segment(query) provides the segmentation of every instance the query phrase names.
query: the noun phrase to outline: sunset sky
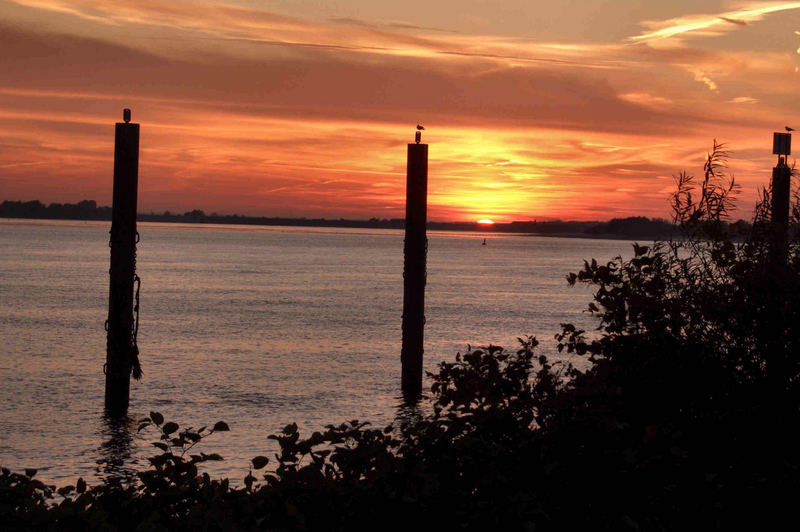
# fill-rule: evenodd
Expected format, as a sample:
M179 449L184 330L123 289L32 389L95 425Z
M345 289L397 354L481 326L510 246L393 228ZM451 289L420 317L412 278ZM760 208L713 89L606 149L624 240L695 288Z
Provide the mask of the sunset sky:
M141 123L140 212L183 211L198 208L208 212L338 218L403 217L406 144L412 142L417 122L426 125L422 140L430 144L429 219L437 220L606 219L630 215L667 216L673 174L683 170L699 175L705 154L715 138L731 149L730 167L743 189L738 216L749 217L757 187L767 184L773 164L771 132L800 124L800 2L746 2L691 0L406 0L402 2L294 0L0 0L0 199L68 202L91 199L111 203L114 122L121 120L123 106L133 109L133 121Z

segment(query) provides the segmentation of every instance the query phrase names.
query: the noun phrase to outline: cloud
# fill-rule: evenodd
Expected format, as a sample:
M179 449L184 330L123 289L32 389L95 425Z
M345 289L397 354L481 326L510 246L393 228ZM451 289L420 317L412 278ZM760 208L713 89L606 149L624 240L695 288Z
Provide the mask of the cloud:
M635 92L620 94L618 98L632 103L655 108L662 109L673 104L673 101L668 98L652 95L647 93Z
M513 66L520 64L590 68L595 69L622 68L626 63L608 53L613 46L605 45L563 45L556 43L537 43L526 40L490 35L464 35L439 29L395 22L369 22L351 18L342 18L327 22L318 22L276 14L259 8L221 4L208 0L143 0L135 2L116 0L9 0L40 12L56 13L81 19L94 25L79 24L79 36L118 42L123 34L126 45L157 55L173 57L177 54L197 56L198 47L207 52L248 57L291 53L291 59L302 59L303 50L345 51L373 56L394 56L416 58L436 58L450 61L480 59Z
M759 99L747 96L739 96L727 101L730 103L739 104L746 104L750 105L758 103Z
M352 17L331 17L330 21L348 26L360 26L378 29L384 29L388 28L393 29L442 33L453 34L461 33L451 29L428 26L423 26L400 21L368 21Z
M135 101L142 107L193 109L211 113L270 118L388 123L430 123L503 125L569 128L638 132L647 130L651 121L658 120L665 131L681 129L679 113L667 114L619 99L606 79L572 72L516 67L485 67L466 71L444 67L435 59L386 58L378 63L364 63L347 54L307 53L302 61L279 58L249 59L207 54L201 64L190 59L166 58L93 39L26 32L6 27L0 31L0 44L7 53L7 61L0 73L0 91L22 98L49 99L48 105L54 109L75 107L67 100L86 97L118 102Z
M717 14L709 14L687 15L660 21L644 21L642 24L649 29L639 35L628 38L629 43L643 43L651 45L681 45L686 38L693 36L715 36L763 19L768 14L789 10L800 9L800 2L751 2L735 10Z
M706 85L709 90L713 92L719 92L719 89L717 85L712 79L708 77L704 71L698 68L689 68L689 71L693 74L696 81L701 82Z
M744 26L748 25L748 22L742 20L734 19L722 16L719 16L720 19L726 22L737 25Z

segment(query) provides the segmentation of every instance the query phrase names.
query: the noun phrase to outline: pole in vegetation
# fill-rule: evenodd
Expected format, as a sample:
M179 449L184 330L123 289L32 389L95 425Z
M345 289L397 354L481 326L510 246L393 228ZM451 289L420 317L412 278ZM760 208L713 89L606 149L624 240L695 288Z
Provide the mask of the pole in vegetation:
M778 155L778 164L773 168L771 190L771 215L773 238L773 252L776 262L785 263L787 255L787 248L790 200L790 187L791 169L787 163L787 158L791 151L791 133L773 133L773 154Z
M421 393L422 385L424 317L424 303L426 276L427 238L426 234L427 210L428 144L420 144L422 127L418 125L414 144L408 144L407 157L407 176L404 254L404 297L403 304L401 361L402 367L401 386L403 395L407 402L415 402Z
M136 245L138 238L136 223L138 185L139 123L130 123L131 115L130 108L123 111L124 123L115 123L115 142L113 188L112 223L110 233L110 278L108 319L106 323L107 335L107 355L104 370L106 375L105 404L107 412L114 414L126 414L129 403L131 373L138 379L141 374L138 359L138 348L136 344L136 334L138 330L138 289L139 279L136 273ZM134 283L137 287L134 297Z

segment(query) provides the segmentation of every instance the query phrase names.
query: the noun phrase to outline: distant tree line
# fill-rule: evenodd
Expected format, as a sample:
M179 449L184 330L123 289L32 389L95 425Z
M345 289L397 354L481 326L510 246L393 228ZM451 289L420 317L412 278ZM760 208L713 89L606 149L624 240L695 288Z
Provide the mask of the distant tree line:
M111 220L112 207L98 206L95 200L84 200L74 204L53 203L46 205L36 199L32 201L4 201L0 206L0 217L13 218L56 219L101 220Z
M473 231L511 233L526 233L583 237L635 239L651 239L666 238L674 234L674 225L668 220L639 217L615 218L607 222L591 221L517 221L482 225L472 222L444 222L430 221L427 226L431 230ZM230 214L206 213L202 210L195 209L181 214L168 211L161 213L138 213L138 221L188 223L268 225L273 226L300 226L404 229L404 218L371 218L367 220L350 220L345 219L259 217ZM107 206L98 206L95 200L84 200L74 204L53 203L46 205L37 200L23 202L5 200L0 206L0 217L15 218L90 220L111 220L112 208ZM750 225L741 220L732 225L745 234Z

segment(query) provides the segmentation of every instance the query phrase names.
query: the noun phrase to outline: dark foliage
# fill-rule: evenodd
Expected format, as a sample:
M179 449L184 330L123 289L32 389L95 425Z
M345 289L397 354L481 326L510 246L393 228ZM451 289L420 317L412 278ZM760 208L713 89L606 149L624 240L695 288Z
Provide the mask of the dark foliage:
M47 206L37 200L24 202L20 201L11 201L5 200L0 205L0 217L17 218L60 219L93 220L111 220L111 207L98 207L94 200L84 200L74 204L68 204L52 203Z
M533 234L542 235L565 235L577 237L626 238L653 238L666 237L672 233L673 225L663 220L640 217L614 219L608 222L578 221L518 221L507 223L498 223L488 226L471 222L446 222L428 221L429 230L468 231ZM137 220L145 222L203 223L208 224L239 224L277 226L338 227L403 229L406 221L402 218L386 219L373 218L362 220L261 217L231 214L206 213L202 210L195 209L182 214L166 211L162 213L137 213ZM83 200L76 204L64 204L54 203L47 206L37 200L24 202L20 201L3 201L0 205L0 217L15 218L94 220L111 220L112 208L105 206L97 206L94 200Z
M800 373L800 244L790 241L787 261L776 250L766 202L759 205L745 240L724 222L736 188L725 173L723 149L715 144L698 187L692 177L681 173L673 203L683 238L634 247L633 259L586 263L580 272L567 276L570 283L588 283L597 289L588 311L599 318L598 330L586 332L566 323L557 337L561 353L588 358L586 371L535 354L536 339L524 338L515 352L492 346L469 349L453 362L443 362L432 376L430 410L380 430L355 420L303 437L293 423L274 436L281 449L273 458L256 456L241 488L198 472L198 465L222 457L191 452L204 437L228 429L226 424L186 430L155 412L141 422L140 429L157 428L161 453L151 459L152 468L124 487L76 485L55 490L35 480L35 471L18 474L3 469L0 479L0 518L7 529L158 530L341 530L378 529L565 530L685 530L774 529L784 519L795 520L793 503L800 492L798 377Z
M633 239L637 238L646 239L667 238L674 234L675 230L675 226L671 223L660 219L651 219L639 216L640 217L615 218L606 223L597 224L585 230L587 234L628 238Z

